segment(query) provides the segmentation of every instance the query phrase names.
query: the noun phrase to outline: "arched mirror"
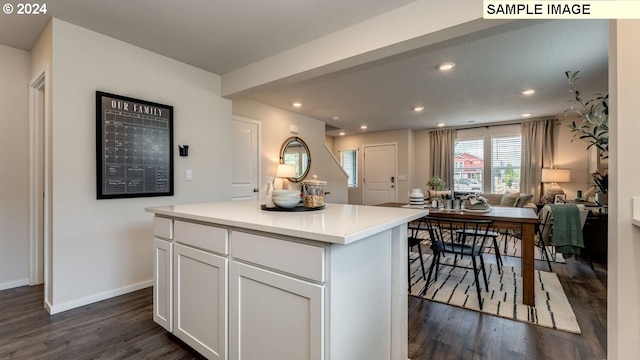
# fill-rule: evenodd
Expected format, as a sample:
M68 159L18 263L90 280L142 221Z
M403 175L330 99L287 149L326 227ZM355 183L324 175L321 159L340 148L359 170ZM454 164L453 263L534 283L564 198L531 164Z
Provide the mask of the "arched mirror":
M311 159L309 149L306 143L298 137L290 137L284 141L280 153L280 163L294 165L295 167L295 176L288 178L289 181L298 182L304 179L307 175L310 169Z

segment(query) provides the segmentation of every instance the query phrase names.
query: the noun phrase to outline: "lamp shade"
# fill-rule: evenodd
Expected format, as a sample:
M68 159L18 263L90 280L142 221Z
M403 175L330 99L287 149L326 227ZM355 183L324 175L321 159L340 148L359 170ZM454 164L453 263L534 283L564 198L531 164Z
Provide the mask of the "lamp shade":
M543 168L541 175L541 182L546 183L555 183L570 182L570 169L561 169L547 168Z
M276 177L283 178L291 178L295 177L295 165L287 164L278 164L276 173Z

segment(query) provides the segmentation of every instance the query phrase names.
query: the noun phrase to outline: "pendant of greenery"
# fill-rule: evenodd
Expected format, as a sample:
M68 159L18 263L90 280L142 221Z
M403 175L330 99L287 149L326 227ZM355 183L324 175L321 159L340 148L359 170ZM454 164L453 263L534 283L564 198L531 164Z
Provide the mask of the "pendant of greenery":
M587 150L595 145L599 150L599 154L602 159L608 158L608 140L609 136L608 121L608 94L596 94L596 97L585 101L582 96L579 90L575 89L574 84L579 79L578 75L579 71L572 72L567 70L565 74L568 80L570 94L574 97L574 102L569 110L565 110L565 116L570 116L574 115L579 117L579 121L574 120L569 126L571 127L574 139L579 139L588 142Z

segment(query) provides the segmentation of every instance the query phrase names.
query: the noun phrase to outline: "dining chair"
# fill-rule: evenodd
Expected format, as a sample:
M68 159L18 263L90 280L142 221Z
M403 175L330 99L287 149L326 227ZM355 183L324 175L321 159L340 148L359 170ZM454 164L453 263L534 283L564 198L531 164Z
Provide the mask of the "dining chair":
M548 255L547 246L551 246L555 247L556 243L554 243L554 228L557 232L558 223L554 220L553 207L549 205L545 205L540 211L539 216L539 230L538 247L541 248L543 254L546 258L551 271L550 258L552 258L555 262L556 253L554 248L552 256ZM580 233L583 230L589 211L584 205L580 204L575 205L571 204L563 204L562 207L568 207L575 206L578 210Z
M412 250L416 245L418 249L419 259L416 261L420 261L420 265L422 270L422 276L426 281L426 274L422 249L421 245L422 241L427 240L424 236L427 229L425 221L423 219L419 219L413 221L408 224L408 242L409 260L411 257ZM411 263L412 262L408 261L408 266L409 274L408 272L409 293L411 293L412 286L411 283Z
M501 255L500 250L498 239L500 235L499 231L496 229L492 229L487 232L487 236L491 238L495 257L496 259L496 263L498 271L501 275L501 273L503 262Z
M552 269L549 252L548 251L547 246L551 245L551 237L552 215L550 207L546 206L546 209L541 210L538 215L538 222L535 228L535 235L537 239L536 245L540 251L543 258L548 263L549 271L553 271ZM554 261L555 263L555 256Z
M440 270L440 265L473 270L479 306L481 310L483 305L481 294L481 288L479 280L479 273L482 272L485 287L488 291L488 282L483 258L484 248L488 237L487 234L491 225L492 220L472 220L449 218L427 217L426 221L429 234L432 243L431 248L434 254L427 278L427 284L420 295L424 295L431 284L431 278L435 271L434 283L436 281ZM453 255L453 261L445 261L446 254ZM464 258L468 256L471 260L471 267Z

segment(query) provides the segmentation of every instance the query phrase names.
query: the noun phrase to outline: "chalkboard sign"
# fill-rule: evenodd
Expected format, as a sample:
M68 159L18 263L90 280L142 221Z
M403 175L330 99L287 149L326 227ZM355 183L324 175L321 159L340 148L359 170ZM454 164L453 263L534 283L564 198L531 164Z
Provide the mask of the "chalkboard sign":
M97 199L161 196L170 196L174 195L173 172L173 107L147 101L96 91L96 144L97 166Z

